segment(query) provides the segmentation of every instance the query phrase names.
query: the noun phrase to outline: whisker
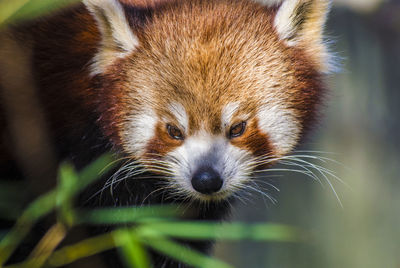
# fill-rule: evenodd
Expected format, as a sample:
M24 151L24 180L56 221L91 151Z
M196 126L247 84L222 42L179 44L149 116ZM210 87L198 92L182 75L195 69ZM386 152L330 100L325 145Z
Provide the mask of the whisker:
M247 184L246 188L254 191L260 194L264 197L265 197L270 200L274 205L275 203L276 205L277 201L276 199L272 197L268 194L255 187L248 185Z
M306 160L304 159L311 159L320 161L326 163L327 161L336 162L336 161L326 157L316 156L312 155L296 154L295 155L281 156L279 162L284 165L296 166L305 170L308 175L314 178L318 178L318 181L322 181L314 173L311 169L313 169L319 173L323 178L329 186L336 198L341 207L344 207L332 183L327 175L328 175L334 178L338 181L347 186L348 186L344 181L339 178L334 172L326 168ZM295 172L297 171L291 170Z
M280 189L276 187L276 186L271 183L261 180L258 180L254 178L251 180L255 182L255 183L259 183L264 184L270 187L275 190L275 191L280 192ZM283 176L278 176L281 177Z
M303 169L309 173L311 175L313 179L317 181L322 185L323 185L319 177L315 175L313 171L309 169L306 165L301 165L297 163L288 161L281 161L280 164L287 165L291 166L290 165L299 167Z
M344 182L344 181L334 174L334 172L326 168L316 164L306 161L302 159L299 159L293 158L294 161L301 162L305 164L306 166L311 167L315 169L320 172L323 172L331 176L341 183L349 188L351 187Z

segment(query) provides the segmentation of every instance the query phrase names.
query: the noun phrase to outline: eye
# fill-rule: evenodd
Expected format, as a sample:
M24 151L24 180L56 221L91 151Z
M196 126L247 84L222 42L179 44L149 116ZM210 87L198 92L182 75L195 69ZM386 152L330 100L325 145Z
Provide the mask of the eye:
M235 138L240 136L244 133L246 126L246 122L240 122L240 123L233 125L230 130L229 135L230 138Z
M169 124L167 124L167 129L168 133L171 137L172 138L178 140L183 140L184 138L182 133L181 130L174 126Z

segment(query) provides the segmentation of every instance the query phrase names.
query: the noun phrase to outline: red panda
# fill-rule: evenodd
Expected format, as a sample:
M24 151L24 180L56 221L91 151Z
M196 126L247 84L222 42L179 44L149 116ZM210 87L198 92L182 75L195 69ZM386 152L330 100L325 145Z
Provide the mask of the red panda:
M99 27L101 40L88 68L89 76L100 81L101 95L93 97L101 115L99 122L107 136L125 152L152 170L164 172L170 179L170 186L176 188L177 192L185 196L201 200L214 200L223 199L230 195L246 181L256 160L263 156L278 157L287 154L295 147L302 135L313 120L323 92L321 73L327 70L327 56L321 33L328 5L328 1L285 1L277 8L250 1L167 1L155 4L144 11L113 1L89 1L84 1ZM87 91L86 97L93 93ZM140 16L145 16L140 23Z
M135 188L113 194L122 204L142 204L149 195L158 194L158 202L150 198L150 202L166 203L165 191L173 201L201 203L211 203L207 210L198 205L198 218L219 219L223 213L218 205L231 198L252 178L252 172L261 166L267 166L293 150L314 123L325 92L324 75L330 70L329 55L323 39L323 29L330 4L330 0L285 0L281 1L241 0L142 0L86 0L76 7L16 29L12 39L27 40L32 51L32 72L55 145L59 160L70 158L81 166L100 153L110 150L133 161L145 171L155 175L154 179L135 181Z

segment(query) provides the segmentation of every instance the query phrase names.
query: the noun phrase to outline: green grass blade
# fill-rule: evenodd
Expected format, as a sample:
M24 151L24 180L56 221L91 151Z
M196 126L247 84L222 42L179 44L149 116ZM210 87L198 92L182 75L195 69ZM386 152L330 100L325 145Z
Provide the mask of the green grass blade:
M105 234L83 240L73 245L66 246L54 252L48 259L46 263L51 267L58 267L67 265L76 261L83 258L92 256L111 249L116 247L113 237L110 232ZM36 262L44 256L39 256L37 257L28 259L23 262L14 265L3 267L6 268L15 268L30 267L31 264Z
M0 0L0 25L1 25L11 17L19 10L31 0Z
M0 25L3 24L15 22L23 20L31 19L54 12L60 9L79 2L79 0L0 0Z
M45 215L49 213L54 209L56 205L57 192L58 191L55 190L43 195L37 199L37 200L30 204L24 213L28 215L25 217L30 217L31 221L35 221L39 219Z
M79 223L100 224L112 224L131 223L147 221L152 219L156 219L161 218L165 220L167 218L171 218L180 215L179 210L176 206L170 206L165 205L161 206L155 206L133 207L108 208L104 209L99 209L87 211L82 211L79 215Z
M68 224L72 225L74 220L71 199L85 187L99 177L99 175L102 171L112 167L110 164L112 157L105 155L96 160L90 166L85 168L78 176L71 165L67 164L61 165L59 175L61 183L57 189L43 195L31 203L19 218L14 226L3 238L0 242L0 266L4 264L31 229L34 223L47 214L59 206L64 219Z
M57 200L57 204L58 210L57 209L58 219L67 226L73 226L75 218L75 214L73 208L73 198L76 191L75 190L77 183L79 179L78 175L72 165L67 163L65 163L60 166L59 173L59 180Z
M192 249L187 248L187 247L166 238L158 234L157 238L150 238L146 237L142 239L142 242L146 244L150 247L159 252L165 255L192 266L202 268L232 268L232 266L214 258L210 257Z
M25 236L29 233L34 223L42 217L47 214L55 208L56 204L57 191L52 191L40 197L30 205L18 219L16 223L12 229L6 234L0 242L0 267L4 264L14 251L20 243Z
M139 238L134 232L126 230L121 230L114 233L114 239L116 240L116 244L120 245L120 251L123 258L128 266L134 268L150 268L151 266L149 259L148 253L144 248Z
M51 266L57 267L66 265L74 262L80 259L98 254L105 251L116 247L115 242L113 237L111 233L107 233L102 235L91 238L86 239L75 244L70 246L66 246L54 252L47 262Z
M224 224L208 222L154 222L138 227L138 231L143 235L149 235L158 234L178 238L196 240L221 239L226 240L241 240L246 239L258 241L271 241L294 242L300 240L300 233L295 228L283 225L271 224L253 224L231 223L222 223Z

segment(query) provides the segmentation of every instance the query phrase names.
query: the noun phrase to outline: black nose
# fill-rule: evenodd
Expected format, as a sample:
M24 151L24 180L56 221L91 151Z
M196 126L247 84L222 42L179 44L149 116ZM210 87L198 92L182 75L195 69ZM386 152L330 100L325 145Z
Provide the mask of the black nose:
M223 184L223 181L220 176L218 172L217 172L213 169L209 167L204 167L197 170L197 171L193 176L191 181L192 183L193 188L197 191L203 194L209 194L217 192L220 190Z

